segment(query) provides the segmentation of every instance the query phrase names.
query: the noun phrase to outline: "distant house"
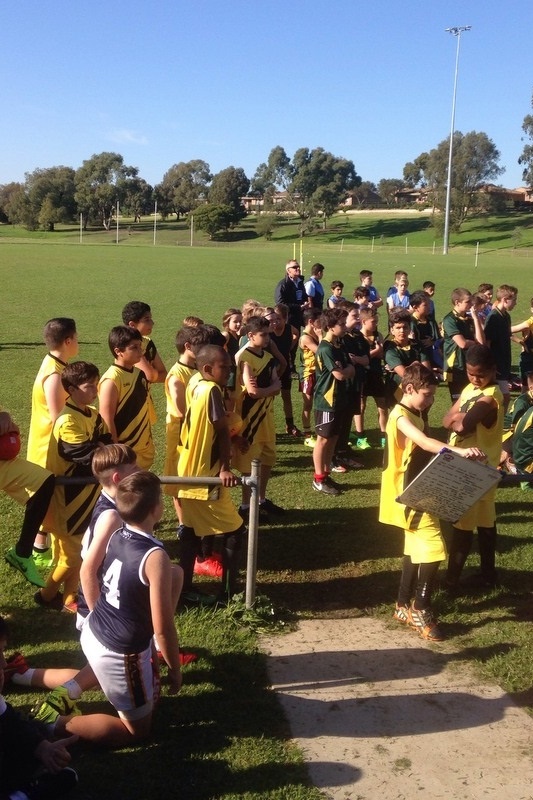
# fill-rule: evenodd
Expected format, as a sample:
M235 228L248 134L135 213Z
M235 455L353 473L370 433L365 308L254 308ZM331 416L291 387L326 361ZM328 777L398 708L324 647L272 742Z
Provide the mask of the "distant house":
M512 205L515 210L529 210L533 209L533 190L526 187L520 187L513 189L508 189L501 186L497 186L493 184L484 184L479 189L480 193L486 194L499 200L504 201Z

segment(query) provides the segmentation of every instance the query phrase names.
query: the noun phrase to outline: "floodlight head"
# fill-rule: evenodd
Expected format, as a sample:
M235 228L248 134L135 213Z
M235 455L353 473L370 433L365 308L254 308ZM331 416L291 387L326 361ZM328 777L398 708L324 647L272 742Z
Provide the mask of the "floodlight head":
M445 32L450 32L452 35L457 36L461 34L462 32L470 30L472 26L468 25L469 26L456 26L445 29Z

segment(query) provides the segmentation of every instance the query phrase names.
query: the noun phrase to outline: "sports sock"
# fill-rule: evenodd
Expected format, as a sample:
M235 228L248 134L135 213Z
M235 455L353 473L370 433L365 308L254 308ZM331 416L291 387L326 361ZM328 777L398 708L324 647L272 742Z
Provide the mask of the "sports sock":
M417 610L424 610L431 607L431 599L435 581L439 568L440 562L423 563L419 567L418 574L418 578L413 606Z
M471 549L473 540L473 531L463 530L453 527L453 533L449 551L448 567L446 576L448 583L452 585L457 584L463 568Z
M71 679L63 684L64 688L66 688L70 699L75 700L79 700L83 693L82 689L75 679Z
M419 565L413 563L410 556L404 554L402 564L402 572L400 581L400 585L398 593L397 602L399 606L409 606L414 592L415 583L418 577Z
M31 681L34 674L35 670L34 668L28 668L24 673L20 674L15 672L12 676L11 679L14 684L27 687L31 686Z
M23 522L19 539L16 545L16 553L21 557L27 558L31 556L33 543L48 509L55 487L55 478L52 474L43 483L31 498L26 503Z
M323 483L327 476L327 473L321 474L316 474L315 472L314 477L314 479L316 482Z

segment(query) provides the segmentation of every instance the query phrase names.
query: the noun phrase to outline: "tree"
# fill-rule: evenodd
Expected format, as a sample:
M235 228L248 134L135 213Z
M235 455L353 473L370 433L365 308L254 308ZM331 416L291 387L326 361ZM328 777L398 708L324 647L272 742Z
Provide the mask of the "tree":
M99 219L104 229L109 230L117 202L122 203L127 195L128 181L137 177L138 172L137 168L124 165L122 155L110 152L104 152L84 161L82 165L75 173L75 182L76 188L75 197L79 210L83 215L83 225L87 226L89 219Z
M42 227L50 231L54 230L55 223L61 222L65 223L72 222L75 218L77 210L75 198L75 171L71 167L57 166L43 169L37 169L25 175L25 185L32 216Z
M135 177L128 180L125 185L125 192L122 203L122 210L124 214L134 217L134 222L140 222L142 215L150 214L153 209L154 199L154 191L151 185L146 182L143 178Z
M245 210L240 199L247 194L250 186L250 182L242 168L236 168L231 166L214 175L208 195L209 203L213 205L226 205L231 207L239 220L245 215Z
M498 164L500 154L494 143L485 133L473 131L465 134L458 131L454 133L451 184L451 226L453 230L458 231L474 205L476 193L483 184L493 180L505 171ZM445 139L435 148L428 153L423 153L413 162L406 164L404 170L404 179L412 186L420 185L428 190L429 197L436 208L444 209L446 192L449 151L449 139Z
M353 205L360 209L367 207L374 206L379 203L380 198L378 189L374 183L369 181L362 181L359 186L351 190L349 194L353 199Z
M10 223L14 225L20 224L25 226L32 230L37 227L37 222L32 215L31 208L24 184L17 182L14 182L0 186L0 207Z
M233 207L227 204L204 204L195 209L190 216L194 218L194 226L198 229L205 230L211 240L219 233L222 232L227 233L229 229L239 222L240 216Z
M402 179L382 179L379 181L377 190L380 197L386 204L389 207L393 206L396 202L396 194L398 190L403 188L405 184Z
M181 214L186 214L196 207L207 198L209 184L212 179L209 164L197 158L188 162L180 162L172 166L165 174L161 183L155 187L155 193L161 213L165 216L174 212L179 220Z
M356 172L352 161L333 155L322 148L316 148L311 151L307 148L298 148L291 161L282 146L277 146L271 152L267 162L260 165L255 174L252 185L267 192L284 191L286 195L283 205L285 209L297 213L301 221L300 231L302 234L312 226L313 217L320 213L323 217L325 227L328 219L338 208L350 191L360 185L361 179Z
M521 155L518 162L523 168L522 178L529 188L533 188L533 114L529 114L524 117L522 129L530 141L530 143L525 144ZM531 104L533 109L533 96L532 98Z

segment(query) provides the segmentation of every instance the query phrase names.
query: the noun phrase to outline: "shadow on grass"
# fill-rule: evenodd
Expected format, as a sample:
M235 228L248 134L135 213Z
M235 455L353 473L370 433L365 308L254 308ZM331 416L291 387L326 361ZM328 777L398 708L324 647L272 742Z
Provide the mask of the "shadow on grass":
M306 768L289 744L290 732L273 693L269 689L264 656L258 653L245 653L229 648L216 654L202 651L200 660L185 672L185 682L179 697L164 696L155 712L153 736L149 742L138 747L106 754L107 773L97 768L101 753L80 748L75 761L80 777L80 798L107 798L119 796L134 800L165 796L194 800L242 796L251 791L255 796L268 798L271 793L279 793L285 787L296 787L294 796L310 798L319 796L310 787ZM231 747L234 740L241 742L240 761L231 762ZM271 758L257 764L257 754L266 742ZM84 714L102 710L100 703L82 704ZM119 795L110 793L108 768L112 768L114 788L120 787Z

